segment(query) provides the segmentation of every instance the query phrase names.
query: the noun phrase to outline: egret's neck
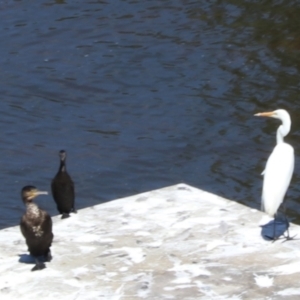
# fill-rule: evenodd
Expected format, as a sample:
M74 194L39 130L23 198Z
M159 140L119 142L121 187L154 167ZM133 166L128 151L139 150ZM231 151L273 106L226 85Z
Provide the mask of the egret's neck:
M283 125L280 125L277 131L276 140L277 138L277 144L285 142L284 141L284 137L289 133L291 125L291 121L289 120L284 120L282 124Z

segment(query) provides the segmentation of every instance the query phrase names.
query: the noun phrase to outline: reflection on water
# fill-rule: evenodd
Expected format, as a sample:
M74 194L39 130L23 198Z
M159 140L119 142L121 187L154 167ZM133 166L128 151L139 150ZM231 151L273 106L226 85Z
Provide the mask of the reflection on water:
M288 215L300 221L300 211L297 160L300 146L298 142L300 120L298 111L299 105L299 4L295 1L288 1L281 5L270 2L236 1L213 1L202 3L191 1L176 0L172 1L94 1L75 3L64 1L15 1L0 4L1 33L4 43L0 50L1 129L0 159L2 190L0 227L17 224L24 209L19 195L23 185L33 184L42 189L50 188L50 182L58 167L57 151L65 148L68 152L68 169L76 184L78 208L181 182L187 183L259 209L262 180L260 175L267 158L275 144L276 121L261 122L252 116L256 112L284 107L290 111L293 120L292 131L287 140L295 147L296 157L295 175L288 194ZM51 196L36 200L53 215L57 213Z

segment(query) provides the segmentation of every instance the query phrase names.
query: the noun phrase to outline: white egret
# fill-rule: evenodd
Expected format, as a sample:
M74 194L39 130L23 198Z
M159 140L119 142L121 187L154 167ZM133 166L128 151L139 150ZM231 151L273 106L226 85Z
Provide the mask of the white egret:
M255 116L270 117L278 119L282 121L282 124L278 127L276 138L277 144L268 159L266 165L264 172L262 174L264 177L263 181L262 200L262 210L274 218L274 234L273 238L276 239L275 234L275 218L278 210L283 201L292 177L294 168L294 150L292 146L284 142L284 137L289 133L291 125L291 121L289 113L285 110L279 109L272 112L257 113Z

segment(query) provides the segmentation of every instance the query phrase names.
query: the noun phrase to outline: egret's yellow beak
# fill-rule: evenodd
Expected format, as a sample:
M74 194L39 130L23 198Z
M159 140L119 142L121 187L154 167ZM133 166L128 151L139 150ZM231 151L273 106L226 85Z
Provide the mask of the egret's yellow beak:
M267 117L274 117L275 113L274 111L270 112L263 112L255 114L254 115L254 116Z

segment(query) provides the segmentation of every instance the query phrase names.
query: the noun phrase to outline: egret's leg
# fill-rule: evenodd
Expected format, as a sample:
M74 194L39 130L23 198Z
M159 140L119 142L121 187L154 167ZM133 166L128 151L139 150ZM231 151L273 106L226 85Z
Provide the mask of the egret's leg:
M276 235L276 222L277 220L275 219L279 219L277 217L277 212L274 216L273 230L273 234L272 238L270 237L273 241L274 242L279 239L280 236Z
M277 237L276 236L276 220L277 214L274 215L273 231L273 242L277 240L279 238Z
M284 237L286 240L285 241L289 240L293 240L296 235L295 235L291 237L289 233L289 223L287 218L285 214L284 213L286 224L287 222L287 231L286 229L287 233L287 236L284 235Z
M286 215L286 203L284 200L282 207L283 205L283 212L287 226L287 236L284 235L284 236L286 239L287 240L291 240L295 237L290 237L289 230L289 222Z
M286 215L286 202L284 202L282 206L283 209L283 213L285 220L287 228L286 230L287 232L287 236L283 234L283 235L285 239L285 241L284 242L288 240L293 240L296 235L295 235L291 237L289 233L289 223L288 219Z

